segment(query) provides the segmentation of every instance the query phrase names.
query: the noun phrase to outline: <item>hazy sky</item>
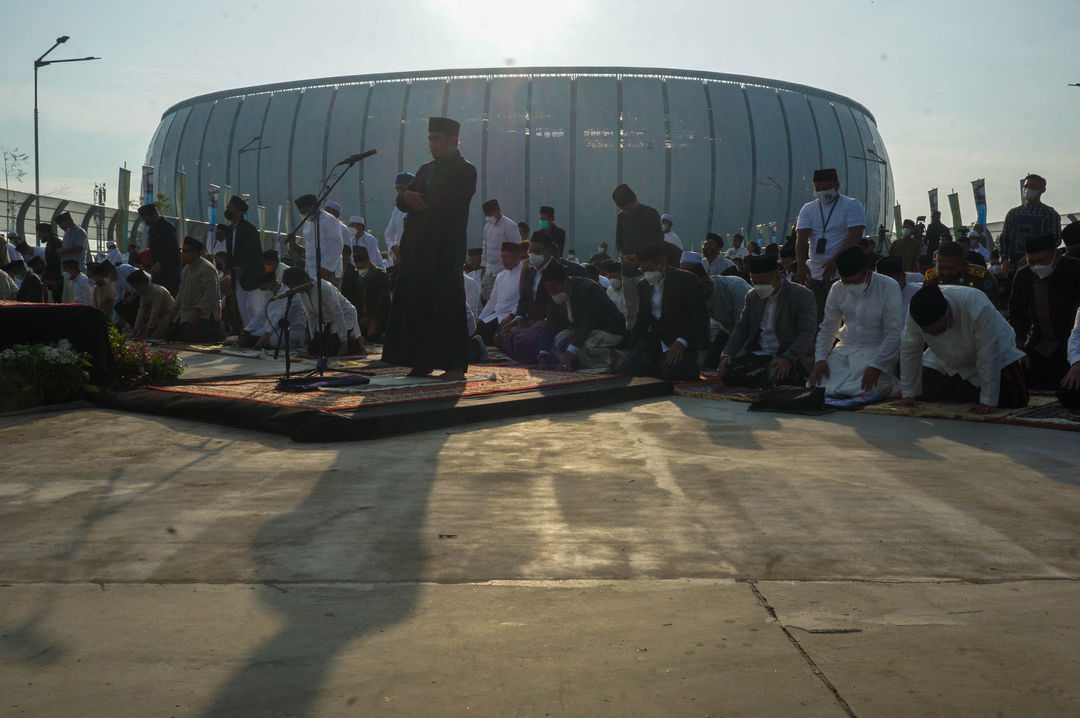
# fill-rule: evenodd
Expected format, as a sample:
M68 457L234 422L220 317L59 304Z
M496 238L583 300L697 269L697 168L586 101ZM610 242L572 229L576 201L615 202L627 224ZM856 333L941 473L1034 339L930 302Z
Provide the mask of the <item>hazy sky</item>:
M47 59L98 55L102 61L54 65L40 70L41 191L90 202L94 182L106 182L113 202L118 167L124 162L137 173L162 112L174 103L199 94L250 85L340 75L469 67L573 65L661 67L753 75L800 83L840 93L867 106L875 116L892 163L898 198L908 217L927 213L926 189L937 187L960 192L965 220L974 217L970 180L985 176L991 222L1019 202L1018 179L1031 170L1048 177L1047 202L1062 211L1080 211L1080 166L1075 159L1080 132L1080 87L1080 52L1074 38L1080 23L1080 1L820 0L809 2L698 0L547 0L539 4L505 0L419 0L297 3L266 0L158 2L101 2L37 0L6 7L0 63L0 149L18 149L31 155L23 182L11 181L11 188L33 191L33 61L61 35L72 36Z

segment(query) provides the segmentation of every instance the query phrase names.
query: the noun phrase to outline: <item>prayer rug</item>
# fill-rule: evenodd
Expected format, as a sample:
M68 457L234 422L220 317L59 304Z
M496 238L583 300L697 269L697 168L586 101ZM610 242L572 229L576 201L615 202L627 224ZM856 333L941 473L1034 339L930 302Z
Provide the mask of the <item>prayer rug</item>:
M1080 410L1065 408L1058 401L1049 404L1018 410L1011 414L1006 421L1014 424L1080 431Z
M832 408L842 410L857 410L870 405L880 403L886 401L887 397L863 394L855 397L826 397L825 402L826 406Z
M675 394L682 396L715 400L746 402L752 402L760 395L761 389L750 387L741 387L729 386L715 379L710 381L677 383L675 387Z
M878 405L868 406L860 411L870 414L917 417L922 418L939 418L980 422L1002 423L1016 413L1044 407L1057 401L1052 396L1031 396L1028 407L1024 409L998 409L989 414L976 414L971 411L974 403L918 402L915 407L905 407L898 405L895 401Z
M328 411L339 411L440 399L448 399L533 390L614 379L616 375L578 372L559 372L511 367L491 366L469 372L465 381L443 382L436 377L425 379L406 378L407 369L399 367L380 367L370 384L349 388L350 393L323 391L299 394L278 391L276 387L278 377L253 377L228 380L214 380L170 385L148 386L153 391L247 401L277 406Z

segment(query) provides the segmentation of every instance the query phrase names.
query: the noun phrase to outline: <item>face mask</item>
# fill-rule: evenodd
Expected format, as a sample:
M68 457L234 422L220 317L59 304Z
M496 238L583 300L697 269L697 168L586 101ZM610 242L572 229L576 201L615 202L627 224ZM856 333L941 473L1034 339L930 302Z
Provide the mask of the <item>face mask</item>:
M496 218L493 216L485 216L485 223L489 225L494 225L496 222Z
M550 224L548 221L544 220L540 220L539 222L539 226L541 229L545 229L549 228Z
M862 297L866 292L869 284L864 281L857 284L844 284L845 289L854 297Z
M354 227L349 227L349 233L351 237L355 239L358 235L358 229Z
M621 290L624 281L620 278L610 279L610 284L612 288L616 290L616 291Z
M1036 265L1028 265L1034 273L1041 279L1045 279L1047 277L1054 271L1054 264Z
M531 253L529 255L529 262L532 267L538 268L542 265L547 261L547 257L543 254Z
M568 298L568 294L565 292L561 292L551 296L552 301L556 304L561 305L565 303Z
M599 254L604 254L606 253L606 249L604 247L600 246L601 247L597 247L596 253Z
M909 228L904 228L902 231L903 236L907 237L911 235L913 231Z
M987 269L991 274L998 275L1002 274L1002 269L1001 265L992 265Z
M770 284L755 284L754 289L760 298L764 300L770 297L774 293L775 289L774 285Z
M644 271L644 277L649 284L655 286L661 280L662 276L662 272L658 270L654 271Z
M828 189L830 190L819 191L815 191L815 197L823 204L831 204L838 198L838 192L834 189Z
M1026 201L1033 201L1038 199L1040 195L1039 191L1031 188L1027 188L1024 192L1024 197Z

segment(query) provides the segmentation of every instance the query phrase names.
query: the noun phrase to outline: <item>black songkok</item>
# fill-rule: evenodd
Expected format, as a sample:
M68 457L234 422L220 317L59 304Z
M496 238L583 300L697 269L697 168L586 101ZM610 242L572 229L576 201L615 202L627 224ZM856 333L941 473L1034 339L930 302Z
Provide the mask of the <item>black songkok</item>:
M204 244L195 238L188 236L184 236L183 243L184 247L192 251L201 252L204 248Z
M555 215L555 211L553 207L544 205L539 208L539 214L543 214L549 216L554 219Z
M754 255L747 258L748 269L750 273L759 274L778 271L778 258L774 255Z
M882 257L876 264L876 271L881 274L893 277L903 274L903 262L901 257L897 256Z
M233 195L226 206L238 209L242 212L246 213L249 207L248 203L239 195Z
M491 199L486 201L482 204L482 210L485 215L490 215L500 210L499 202L495 199Z
M639 262L650 261L661 261L666 262L666 249L663 245L668 243L662 242L656 242L644 246L638 249L636 256Z
M482 256L483 252L482 248L470 248L466 251L469 257L477 257Z
M1061 235L1065 245L1069 247L1080 244L1080 221L1075 221L1062 228Z
M613 199L617 205L622 206L630 204L636 199L636 195L630 187L625 184L621 184L614 190L612 195Z
M501 251L507 251L517 253L521 251L522 246L520 243L512 242L503 242L501 246Z
M836 169L832 168L828 168L826 169L820 169L815 171L813 177L813 182L839 182Z
M926 285L912 296L910 304L910 314L917 324L921 327L931 326L945 316L948 311L949 306L939 286L935 285Z
M852 247L843 251L837 255L837 270L841 277L849 277L865 270L869 260L860 247Z
M440 132L449 136L458 137L460 130L460 123L449 118L439 117L429 117L428 132Z
M1053 235L1042 235L1027 239L1025 251L1028 253L1037 253L1045 251L1057 249L1058 245L1058 241Z
M273 284L277 280L277 276L275 272L271 271L272 272L264 272L256 277L256 284L257 286Z

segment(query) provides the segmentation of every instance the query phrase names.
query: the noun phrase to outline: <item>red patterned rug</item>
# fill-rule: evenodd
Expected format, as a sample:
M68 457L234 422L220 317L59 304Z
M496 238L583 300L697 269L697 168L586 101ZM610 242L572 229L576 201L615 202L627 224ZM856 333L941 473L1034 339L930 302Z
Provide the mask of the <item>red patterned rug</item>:
M677 395L689 397L743 402L752 402L760 395L761 390L757 388L729 386L717 379L701 382L681 382L676 384L675 391Z
M279 377L266 377L217 380L177 385L149 386L148 390L250 401L281 406L331 411L351 410L366 407L439 399L444 399L541 389L567 385L609 380L617 375L582 372L562 372L499 366L472 367L463 382L443 382L436 379L404 380L405 368L381 366L361 369L361 373L374 375L372 384L347 390L358 393L343 393L339 391L320 391L304 393L281 392L275 388Z

